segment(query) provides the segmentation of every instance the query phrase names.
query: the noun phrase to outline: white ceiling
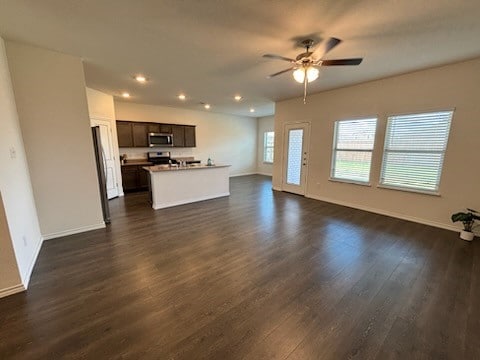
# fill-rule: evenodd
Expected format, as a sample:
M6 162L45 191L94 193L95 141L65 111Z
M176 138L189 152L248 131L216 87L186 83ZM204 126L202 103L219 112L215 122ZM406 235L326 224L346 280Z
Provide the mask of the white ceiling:
M302 96L302 85L294 82L290 73L268 80L267 75L288 67L289 63L261 58L264 53L275 53L294 58L301 50L296 45L296 40L311 36L322 38L337 37L344 41L325 58L365 57L361 66L323 68L319 79L310 85L311 93L480 56L480 1L424 0L417 1L379 0L183 0L0 0L0 34L3 38L27 43L84 58L87 86L117 96L126 90L133 96L128 101L203 110L199 102L212 103L211 111L250 116L263 116L273 114L275 101ZM140 72L151 80L146 84L138 84L131 78ZM189 98L181 103L175 96L183 91ZM237 104L232 97L238 93L245 98ZM250 106L257 110L253 115L249 111Z

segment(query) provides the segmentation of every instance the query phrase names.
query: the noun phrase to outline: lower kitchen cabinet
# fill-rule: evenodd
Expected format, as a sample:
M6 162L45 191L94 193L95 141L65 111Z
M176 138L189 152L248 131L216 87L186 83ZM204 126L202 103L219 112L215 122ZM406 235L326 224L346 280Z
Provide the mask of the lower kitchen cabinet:
M138 174L139 188L142 189L147 189L148 187L148 179L149 173L141 167L139 167Z
M122 173L122 184L124 192L129 192L147 190L148 188L148 177L149 175L147 171L142 168L149 165L122 165L121 171Z

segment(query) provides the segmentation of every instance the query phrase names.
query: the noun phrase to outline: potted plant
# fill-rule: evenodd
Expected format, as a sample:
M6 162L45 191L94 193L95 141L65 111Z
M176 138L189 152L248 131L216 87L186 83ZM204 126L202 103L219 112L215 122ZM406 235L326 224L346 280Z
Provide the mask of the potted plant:
M464 229L460 233L460 238L467 241L472 241L474 237L473 229L475 226L475 220L480 220L480 214L476 211L472 209L467 208L467 212L459 212L452 215L451 218L452 222L457 222L459 221L463 223Z

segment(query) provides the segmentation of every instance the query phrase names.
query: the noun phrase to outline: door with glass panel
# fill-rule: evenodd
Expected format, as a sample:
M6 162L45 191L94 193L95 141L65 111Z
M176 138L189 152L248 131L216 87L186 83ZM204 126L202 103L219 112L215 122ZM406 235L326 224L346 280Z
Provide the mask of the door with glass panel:
M306 189L306 181L308 165L308 152L310 123L290 123L285 125L285 145L282 188L285 191L301 195L305 195Z

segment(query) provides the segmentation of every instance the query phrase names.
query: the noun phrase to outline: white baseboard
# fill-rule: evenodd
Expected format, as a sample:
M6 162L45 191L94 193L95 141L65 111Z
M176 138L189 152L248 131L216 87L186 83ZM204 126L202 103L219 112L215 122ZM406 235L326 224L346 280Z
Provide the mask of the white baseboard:
M366 211L378 214L396 218L400 219L414 222L439 228L445 229L458 232L460 230L453 225L438 222L411 216L398 213L370 207L342 201L340 201L326 197L318 196L310 194L306 194L305 197L326 202L348 207Z
M181 205L202 201L223 197L229 196L230 194L231 193L228 192L224 193L208 196L189 199L178 201L177 202L163 203L159 205L155 204L154 203L152 207L156 210Z
M43 243L43 238L40 238L38 242L34 251L34 253L27 269L25 273L21 274L24 289L27 289L29 284L30 278L32 273L39 254Z
M248 173L243 173L239 174L229 175L229 177L234 177L245 176L258 174L255 172L250 172Z
M65 236L71 235L88 231L100 229L105 227L106 226L104 222L101 223L92 225L90 225L78 228L66 230L54 233L43 235L43 240L49 240Z
M257 172L256 174L266 176L272 177L272 174L270 173Z
M26 289L23 284L19 284L17 285L3 289L0 289L0 298L1 298L18 293L25 291Z

